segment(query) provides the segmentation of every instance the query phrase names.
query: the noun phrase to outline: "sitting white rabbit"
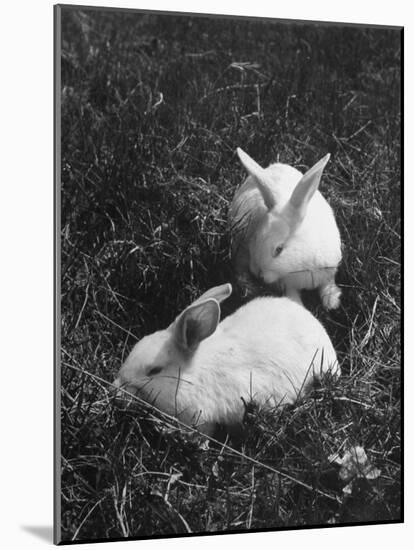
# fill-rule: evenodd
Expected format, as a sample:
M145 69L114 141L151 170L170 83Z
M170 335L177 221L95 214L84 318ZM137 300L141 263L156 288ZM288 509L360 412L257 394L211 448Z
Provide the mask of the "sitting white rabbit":
M339 368L334 348L322 324L305 308L284 297L264 297L254 299L220 322L220 303L232 293L231 284L225 284L209 290L182 312L169 327L144 337L137 343L121 368L114 384L150 403L162 411L211 436L218 424L231 431L241 426L245 410L244 402L252 400L260 406L273 407L293 403L311 384L313 379L328 371L338 374Z
M339 232L332 209L317 189L324 169L330 157L329 153L304 174L291 166L279 163L273 164L264 170L242 150L237 148L238 155L249 175L244 183L236 192L231 205L229 214L232 237L232 256L239 282L243 284L252 275L269 285L273 285L284 294L301 303L300 290L318 288L325 309L333 309L339 306L341 292L335 283L335 274L341 259L341 244Z

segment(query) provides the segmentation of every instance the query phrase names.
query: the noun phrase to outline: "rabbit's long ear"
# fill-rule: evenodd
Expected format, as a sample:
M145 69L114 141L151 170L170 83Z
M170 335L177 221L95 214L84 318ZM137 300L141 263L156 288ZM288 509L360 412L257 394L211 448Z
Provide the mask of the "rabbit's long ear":
M220 318L220 307L217 301L213 299L209 299L201 303L193 304L186 309L177 319L174 324L174 336L177 343L181 348L187 351L194 351L202 340L208 337L215 332Z
M290 216L296 222L302 221L305 216L308 205L319 185L323 171L330 157L330 154L329 153L308 170L300 180L293 191L288 203L287 204Z
M222 285L214 287L208 290L204 293L196 300L191 305L195 305L205 301L211 298L215 299L219 304L226 299L231 295L232 291L232 287L230 283L227 283Z
M268 186L266 182L265 170L258 164L246 153L241 149L237 147L237 153L239 158L249 175L253 177L263 198L265 204L268 209L271 210L275 207L275 200L273 194L271 190Z

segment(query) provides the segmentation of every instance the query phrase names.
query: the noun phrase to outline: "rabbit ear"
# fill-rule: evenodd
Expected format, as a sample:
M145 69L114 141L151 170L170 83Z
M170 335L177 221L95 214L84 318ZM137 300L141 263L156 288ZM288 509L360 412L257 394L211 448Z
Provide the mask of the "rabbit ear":
M317 189L319 185L322 174L325 167L330 158L330 154L328 154L324 157L306 172L294 189L287 205L291 215L296 222L303 220L309 202Z
M266 181L265 170L258 164L246 153L240 148L237 148L237 153L240 160L248 173L254 178L259 190L261 193L265 204L268 209L271 210L275 207L275 200L273 194L271 190L268 186Z
M194 305L203 302L211 298L215 299L219 304L226 299L231 295L232 291L232 287L230 283L227 283L222 285L214 287L210 289L203 294L195 301L191 304Z
M186 351L194 351L201 341L208 337L215 332L220 318L220 307L217 301L213 299L209 299L201 303L193 304L186 309L177 319L174 324L174 336L179 346Z

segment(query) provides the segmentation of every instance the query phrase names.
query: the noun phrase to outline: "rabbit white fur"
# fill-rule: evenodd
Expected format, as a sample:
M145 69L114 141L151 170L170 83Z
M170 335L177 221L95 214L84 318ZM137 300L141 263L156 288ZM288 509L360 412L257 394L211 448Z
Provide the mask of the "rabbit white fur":
M247 403L252 399L259 405L270 407L292 403L308 388L314 378L328 371L338 374L339 368L334 348L323 326L309 311L287 298L265 297L254 299L220 322L220 302L232 294L231 284L227 284L211 289L183 311L169 327L144 337L136 344L120 370L115 385L151 403L159 409L208 434L212 434L218 424L231 429L242 424L245 408L243 401Z
M317 189L325 166L330 158L328 154L303 175L296 169L288 165L277 163L263 169L241 149L237 149L239 157L249 175L244 183L236 192L231 205L229 214L232 237L232 256L239 282L245 281L252 275L260 279L266 284L275 286L284 294L301 303L300 290L318 288L325 309L332 309L339 306L341 293L335 282L335 275L341 259L341 244L339 232L332 209Z

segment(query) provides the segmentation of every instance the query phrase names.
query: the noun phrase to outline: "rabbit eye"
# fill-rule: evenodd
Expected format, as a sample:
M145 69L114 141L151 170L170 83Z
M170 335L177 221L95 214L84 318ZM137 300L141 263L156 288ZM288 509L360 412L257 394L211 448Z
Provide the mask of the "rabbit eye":
M279 245L281 246L277 246L274 250L272 255L274 256L272 257L277 257L282 252L284 247L282 246L284 245Z
M147 376L154 376L158 374L162 371L162 367L157 366L150 368L147 372Z

